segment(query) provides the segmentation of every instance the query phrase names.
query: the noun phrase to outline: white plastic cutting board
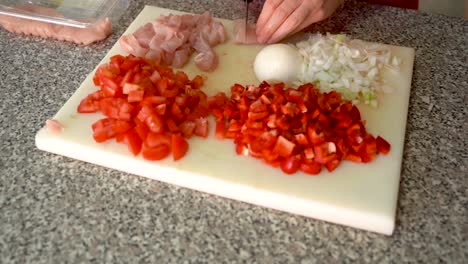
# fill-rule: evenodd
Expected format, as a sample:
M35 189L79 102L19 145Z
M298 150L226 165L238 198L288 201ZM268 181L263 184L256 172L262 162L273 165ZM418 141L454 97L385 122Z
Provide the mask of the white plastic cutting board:
M358 106L370 132L385 137L393 147L388 155L379 155L376 160L368 164L357 164L344 161L332 174L325 170L318 176L309 176L300 172L290 177L283 174L280 169L273 168L254 158L236 155L232 140L218 140L214 138L214 123L210 122L210 137L206 139L191 138L189 142L190 150L181 161L173 162L171 157L159 162L146 161L140 157L132 156L125 145L113 142L95 143L92 136L91 124L101 118L101 114L79 114L75 111L81 99L97 89L92 82L93 70L79 88L54 117L66 127L61 134L54 134L43 128L36 134L36 144L39 149L126 172L216 195L326 221L390 235L394 229L403 147L414 56L414 50L410 48L391 46L392 52L403 60L401 72L385 71L384 76L389 85L395 88L393 94L387 94L382 98L378 109L362 106ZM250 84L259 84L252 71L252 64L256 54L263 47L236 45L232 41L215 48L220 57L219 69L210 74L205 74L208 78L204 89L209 96L218 91L228 91L233 83ZM130 33L161 14L176 13L180 12L150 6L146 6L124 34ZM107 63L112 55L119 53L124 54L117 42L100 63ZM182 69L191 77L201 73L191 64ZM232 21L223 20L228 32L232 34Z

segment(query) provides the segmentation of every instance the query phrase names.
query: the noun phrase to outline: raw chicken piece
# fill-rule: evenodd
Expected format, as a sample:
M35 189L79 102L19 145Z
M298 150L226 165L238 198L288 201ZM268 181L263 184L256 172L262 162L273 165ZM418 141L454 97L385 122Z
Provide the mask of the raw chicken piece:
M32 35L44 38L49 38L81 44L87 45L97 41L103 40L109 36L112 30L110 20L107 18L99 22L94 26L86 28L77 28L69 26L59 25L15 17L4 15L0 15L0 25L4 27L7 30L13 33L19 33L27 35ZM17 6L15 8L46 15L52 15L56 16L61 15L53 9L46 8L29 5Z
M135 37L134 35L125 35L127 36L123 36L120 40L120 44L121 44L123 49L128 52L135 55L136 56L144 57L148 51L148 49L147 48L143 48Z
M245 34L245 20L241 19L239 19L234 21L234 28L233 28L235 39L235 43L246 44L258 44L256 34L256 25L254 24L248 24L247 27L247 34Z
M174 57L172 62L172 66L178 68L183 66L188 60L191 53L190 49L188 46L187 48L183 48L179 49L174 52Z
M60 133L63 131L64 127L58 120L54 119L48 119L50 120L46 120L46 124L45 126L48 132L55 134L59 134Z
M145 54L144 58L145 58L158 64L161 62L162 58L162 52L163 52L159 47L154 49L149 49L147 53Z
M184 36L181 34L177 32L171 38L167 40L162 42L160 46L164 51L170 53L174 53L176 49L183 45L185 42Z
M201 69L205 71L211 71L215 69L218 63L218 58L213 49L214 46L227 41L227 33L222 23L213 19L209 12L206 12L201 15L175 15L171 14L162 16L138 29L135 33L123 36L120 41L122 48L129 53L137 56L144 57L157 63L161 63L174 66L178 68L184 66L194 51L198 53L195 60L195 64Z
M212 51L208 51L197 54L194 59L195 65L200 69L209 72L215 70L218 65L218 59L217 55L214 51L210 50Z
M198 36L194 35L195 36L193 42L191 43L193 47L196 51L201 53L204 52L211 51L212 49L212 48L208 40L206 39L205 38L201 32Z
M149 47L149 44L155 34L153 26L151 23L147 23L142 27L137 30L134 34L134 36L142 47L147 48Z

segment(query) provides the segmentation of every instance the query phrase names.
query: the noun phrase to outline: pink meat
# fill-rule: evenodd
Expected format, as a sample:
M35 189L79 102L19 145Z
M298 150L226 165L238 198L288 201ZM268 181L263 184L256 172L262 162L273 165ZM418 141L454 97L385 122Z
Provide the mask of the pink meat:
M200 69L209 72L215 70L218 65L218 59L217 54L213 51L206 51L208 52L203 52L196 55L194 59L195 65Z
M131 34L129 35L123 36L119 41L123 49L127 52L136 55L134 56L144 57L148 51L148 49L147 48L143 48L135 37L135 36Z
M179 49L178 49L174 52L174 56L172 64L174 67L179 68L186 64L186 63L189 59L190 53L191 55L190 47L183 48L183 47Z
M258 44L256 34L256 28L255 24L248 24L247 27L247 35L245 32L245 20L241 19L239 19L234 21L234 26L233 28L235 39L234 38L235 43L246 44Z
M167 40L162 42L160 46L165 52L174 53L175 51L176 50L185 43L185 40L183 35L176 32L171 38Z
M48 119L50 120L46 120L46 128L49 133L58 134L62 132L64 128L64 127L58 120L54 119Z
M137 39L139 43L142 47L147 48L149 47L149 44L155 34L153 26L151 23L147 23L136 31L134 34L135 38Z
M7 31L28 35L32 35L44 38L51 38L59 40L71 42L79 44L88 45L94 42L102 40L108 37L112 30L110 20L107 18L99 22L94 26L86 28L78 28L67 26L53 24L26 19L13 17L5 15L0 15L0 25L4 27ZM30 5L28 6L17 6L16 8L21 9L26 11L30 11L46 15L61 15L53 9L45 8Z
M171 14L162 16L138 29L135 33L126 35L121 38L120 43L124 51L134 55L144 57L157 63L163 63L178 68L185 65L194 51L198 52L195 63L201 70L210 71L215 69L218 63L218 58L213 49L214 46L223 43L227 40L227 33L222 23L213 19L208 11L200 15L175 15Z
M161 62L162 58L162 53L163 51L159 48L155 49L149 49L147 53L146 53L144 57L149 60L154 62L158 64Z

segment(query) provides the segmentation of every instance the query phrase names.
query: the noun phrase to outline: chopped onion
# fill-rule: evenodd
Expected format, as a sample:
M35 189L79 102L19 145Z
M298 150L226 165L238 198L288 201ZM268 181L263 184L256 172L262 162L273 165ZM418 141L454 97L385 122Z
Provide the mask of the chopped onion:
M383 92L387 93L391 92L391 87L384 85L381 75L381 69L387 68L398 70L401 63L400 59L392 55L390 49L386 46L355 39L351 39L342 34L335 35L329 34L324 35L320 34L312 34L308 40L298 42L296 46L304 60L304 63L299 73L298 80L295 84L300 85L304 83L315 83L323 92L327 92L331 90L336 90L341 93L344 99L350 100L354 103L364 102L366 104L377 106L377 92Z

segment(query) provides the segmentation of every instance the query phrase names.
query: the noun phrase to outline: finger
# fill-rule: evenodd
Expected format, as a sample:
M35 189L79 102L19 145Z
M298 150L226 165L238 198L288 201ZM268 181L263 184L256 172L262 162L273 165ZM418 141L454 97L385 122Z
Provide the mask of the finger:
M300 5L301 1L297 0L292 0L290 1L284 1L275 9L273 13L265 24L260 29L260 34L256 37L260 43L263 43L273 35L276 31L283 23L296 9Z
M299 26L300 27L310 14L310 8L307 6L302 5L294 11L278 28L266 41L266 43L270 43L269 44L277 42L285 37L292 32L298 30Z
M259 35L260 31L271 16L274 11L284 0L266 0L256 24L257 31L256 34Z

